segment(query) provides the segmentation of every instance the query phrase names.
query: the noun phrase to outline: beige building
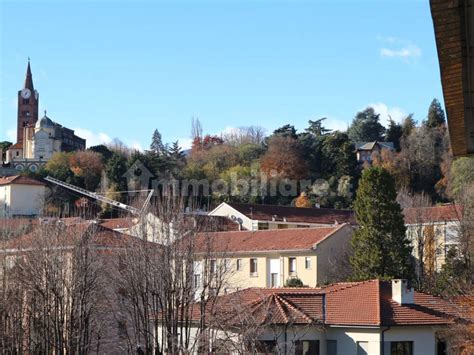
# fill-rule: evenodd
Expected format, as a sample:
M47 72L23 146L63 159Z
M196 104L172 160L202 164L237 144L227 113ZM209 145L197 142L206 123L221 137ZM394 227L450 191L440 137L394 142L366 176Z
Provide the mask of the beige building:
M40 216L42 213L45 195L45 191L46 185L41 182L25 176L15 175L17 176L1 177L0 180L0 218L7 218L19 216Z
M290 206L247 204L228 202L223 202L208 214L211 216L216 216L227 217L232 221L239 224L242 229L253 231L258 230L266 230L296 228L306 228L328 226L333 226L344 223L355 224L355 219L354 212L350 210L344 210L321 208L302 208Z
M206 233L199 235L197 243L198 254L206 258L212 273L218 270L225 270L226 274L225 288L230 291L247 287L282 287L291 279L300 279L304 285L313 287L327 283L335 277L335 268L346 256L353 230L349 224L344 224L333 227L256 231L234 231L228 232ZM195 266L195 283L197 288L201 279L204 266L202 261L198 261Z
M356 153L357 161L361 164L366 163L370 164L372 160L372 153L380 153L383 149L387 149L392 151L394 150L394 146L393 142L383 142L375 141L373 142L366 142L356 143Z
M440 271L445 262L448 251L452 248L456 248L459 243L460 235L460 222L462 214L462 208L458 205L451 204L439 206L414 208L403 209L407 236L412 243L414 257L418 259L422 256L425 267L431 272Z

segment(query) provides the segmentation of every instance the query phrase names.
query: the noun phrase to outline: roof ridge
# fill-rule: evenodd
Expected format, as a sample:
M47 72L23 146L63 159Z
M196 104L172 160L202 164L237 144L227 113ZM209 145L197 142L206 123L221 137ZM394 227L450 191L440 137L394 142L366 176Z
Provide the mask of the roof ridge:
M289 319L284 310L281 304L282 300L280 296L277 294L273 294L272 297L274 300L282 316L286 323L290 322L289 321Z
M292 309L296 312L300 314L310 322L311 322L314 320L302 310L300 309L295 305L291 302L285 298L281 296L279 296L279 297L284 304L288 307Z
M349 209L343 209L327 208L307 207L300 207L284 205L263 204L249 204L234 202L222 202L228 204L230 207L233 203L234 204L245 206L264 206L288 208L298 209L315 210L327 210L338 211L353 212L353 210Z
M292 228L278 229L256 230L240 230L222 231L200 232L196 233L199 234L213 234L236 233L266 233L271 233L280 232L282 233L286 231L292 231L296 230L301 231L306 231L310 230L312 231L324 229L335 229L339 228L344 225L349 224L348 222L344 222L336 225L330 226L318 226L307 228L298 228L296 227Z

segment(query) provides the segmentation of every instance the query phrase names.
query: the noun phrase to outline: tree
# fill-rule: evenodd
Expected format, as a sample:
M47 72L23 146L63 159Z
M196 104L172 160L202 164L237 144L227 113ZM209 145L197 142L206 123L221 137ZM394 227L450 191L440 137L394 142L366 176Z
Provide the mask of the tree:
M12 144L11 142L7 141L3 141L1 142L0 143L0 152L2 153L0 157L0 160L3 162L5 160L6 156L6 152Z
M289 137L295 139L297 138L296 131L295 127L293 125L287 124L283 126L279 128L278 128L273 132L272 136L276 136Z
M360 181L354 206L359 227L355 232L352 241L352 245L354 253L351 259L351 263L354 269L354 278L359 280L375 278L406 278L410 279L412 275L410 242L407 238L403 217L400 206L396 201L396 194L394 180L387 171L379 167L372 167L364 170Z
M70 169L74 174L74 175L82 180L85 188L89 190L94 191L98 187L103 169L104 168L101 154L91 151L79 151L72 154L69 159Z
M413 118L413 114L409 114L402 122L402 137L405 138L409 136L414 128L416 127L416 122Z
M385 130L383 126L380 122L380 115L375 113L374 109L371 107L369 107L364 110L360 112L358 112L353 120L351 125L348 129L347 133L350 139L354 142L367 142L378 141L382 140Z
M300 196L295 200L295 206L301 208L313 207L312 206L311 200L310 200L305 192L301 192Z
M271 137L268 142L268 149L264 156L261 159L261 168L263 172L270 176L276 175L284 179L293 179L297 180L307 177L308 171L306 162L303 158L301 150L296 139L286 136L277 136Z
M322 136L327 134L331 132L331 130L329 129L324 128L323 123L323 121L327 119L328 118L324 117L323 118L313 121L314 120L309 120L308 122L309 126L304 130L307 132L315 136Z
M474 157L459 157L453 161L451 168L450 174L449 188L452 196L456 198L460 198L467 188L474 183Z
M69 161L72 154L73 153L59 152L54 154L51 158L45 165L44 169L45 173L51 176L60 180L69 182L73 175L72 171L70 169L70 165Z
M93 146L87 149L90 151L91 151L102 154L103 159L104 162L110 161L108 160L111 159L114 152L112 152L107 146L100 144L102 145Z
M156 128L155 130L152 137L152 141L150 145L150 149L151 151L159 156L166 154L167 150L167 146L163 143L161 134Z
M403 131L402 126L398 123L396 123L391 117L389 121L389 126L386 131L385 140L388 142L393 142L394 146L394 147L398 152L400 149L400 141L403 135Z
M431 103L429 107L427 119L424 123L427 127L432 128L434 128L439 127L444 125L446 121L444 110L443 110L439 101L435 98Z
M125 158L120 154L114 152L111 157L107 162L105 166L105 173L111 184L115 185L118 191L126 190L127 186L124 176L127 170L127 162Z

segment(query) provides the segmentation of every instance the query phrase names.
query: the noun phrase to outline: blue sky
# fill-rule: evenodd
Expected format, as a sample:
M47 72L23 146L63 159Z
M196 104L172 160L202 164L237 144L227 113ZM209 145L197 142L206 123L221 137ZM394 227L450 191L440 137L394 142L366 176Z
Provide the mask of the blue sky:
M430 102L435 97L442 99L438 62L428 0L318 1L121 1L29 2L0 0L0 140L10 139L16 128L17 92L23 84L27 61L30 55L35 87L40 93L40 112L47 108L49 118L76 130L92 145L117 137L130 146L148 148L153 129L158 128L168 143L177 139L185 146L189 144L191 117L199 117L206 133L218 133L234 127L257 125L264 127L268 132L288 122L303 130L308 120L328 116L327 127L345 129L357 111L372 104L386 121L388 113L397 120L412 112L417 120L424 119Z

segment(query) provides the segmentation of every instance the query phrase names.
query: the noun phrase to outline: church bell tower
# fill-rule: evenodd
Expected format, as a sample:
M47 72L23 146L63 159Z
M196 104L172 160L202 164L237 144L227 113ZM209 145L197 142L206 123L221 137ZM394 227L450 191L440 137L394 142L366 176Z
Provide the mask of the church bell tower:
M26 76L24 86L21 90L18 91L18 102L17 125L17 143L23 144L24 131L24 127L29 126L34 126L38 119L39 96L38 92L34 88L29 58L28 61Z

